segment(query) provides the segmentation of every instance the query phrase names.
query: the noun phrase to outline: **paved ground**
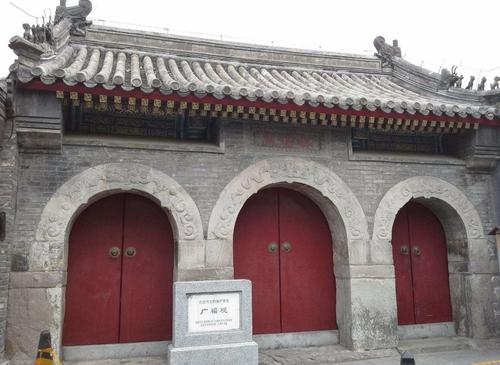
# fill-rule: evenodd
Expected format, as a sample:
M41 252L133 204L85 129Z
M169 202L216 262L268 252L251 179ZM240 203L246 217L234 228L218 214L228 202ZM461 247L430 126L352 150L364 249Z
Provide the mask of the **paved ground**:
M365 364L399 364L400 357L397 350L393 349L355 352L350 351L340 345L330 346L303 348L295 348L271 350L260 350L260 365L321 365L342 363ZM437 365L441 365L440 361L444 361L442 357L453 352L467 351L472 356L472 360L485 360L479 356L485 351L498 350L498 355L497 357L500 361L500 341L478 343L468 338L456 337L439 337L425 339L403 340L399 342L399 351L408 351L413 354L439 354L439 358L430 357L429 364ZM427 355L416 355L420 362L421 357ZM463 364L470 364L470 362L466 362Z
M469 350L445 352L415 355L415 365L468 365L476 363L483 365L500 365L500 349L498 350L489 350L485 351L477 350ZM346 365L400 365L400 357L395 358L388 358L369 360L342 363Z
M285 357L271 359L261 357L260 365L326 365L342 363L348 365L400 365L400 356L394 354L388 357L380 357L379 356L383 355L381 351L375 354L371 352L363 357L363 353L355 354L361 358L355 361L350 361L351 353L344 356L340 353L321 353L321 349L310 353L311 356L304 355L297 357L291 353ZM491 361L498 360L498 363L493 364L500 365L500 348L497 350L465 350L441 352L414 355L416 365L469 365L478 362ZM373 358L374 354L380 358Z
M444 352L428 354L420 354L415 356L416 365L470 365L479 362L480 365L500 365L500 349L496 350L467 350ZM147 359L131 359L117 360L95 361L74 363L72 364L85 365L166 365L166 359L160 358L151 358ZM400 358L398 357L371 359L366 359L357 361L341 362L346 365L400 365ZM326 365L340 363L332 359L331 361L319 363L315 362L309 362L309 364ZM275 362L276 365L281 364L291 364L296 362L287 362ZM498 362L493 361L498 359Z
M400 349L409 351L415 354L415 365L469 365L477 363L481 365L500 365L500 340L478 342L468 339L458 337L454 338L439 338L403 341L400 342ZM400 357L396 349L380 350L361 352L352 352L340 345L303 348L294 348L260 351L259 365L328 365L332 364L359 365L400 365ZM64 362L64 365L167 365L166 357L152 358L130 359L95 361L73 362Z
M489 350L485 351L479 350L470 350L454 351L426 354L419 354L415 356L416 365L470 365L476 363L479 365L500 365L500 349L498 350ZM162 358L145 358L141 359L131 359L115 360L95 361L72 363L70 364L87 365L166 365L166 359ZM314 361L308 362L308 364L325 365L341 363L347 365L400 365L400 356L396 357L387 357L375 359L368 359L344 362L331 359L326 362L319 363ZM290 361L279 362L275 362L276 365L285 364L298 364L294 359Z

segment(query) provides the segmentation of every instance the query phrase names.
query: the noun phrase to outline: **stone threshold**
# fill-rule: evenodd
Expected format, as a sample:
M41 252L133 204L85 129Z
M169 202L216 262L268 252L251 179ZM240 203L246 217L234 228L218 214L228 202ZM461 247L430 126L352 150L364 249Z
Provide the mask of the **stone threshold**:
M435 337L431 338L402 340L397 349L385 349L353 352L340 345L334 345L314 347L291 348L271 349L259 351L259 365L323 365L341 363L359 360L364 360L389 357L399 357L399 351L408 351L413 354L418 354L476 349L496 348L500 342L500 339L481 341L476 341L469 338L459 337ZM75 361L64 361L63 365L167 365L166 355L146 357L99 360Z
M398 348L393 349L385 349L353 352L340 345L318 347L300 348L294 348L274 350L266 350L260 351L260 358L259 365L324 365L371 359L391 357L399 357L400 352L407 351L413 354L466 350L474 348L474 341L468 338L458 337L433 337L434 338L400 340Z
M434 337L456 337L457 335L455 330L455 326L454 322L443 322L439 323L420 324L412 325L402 325L398 326L398 334L400 341L404 340L413 339L418 339Z
M166 356L168 346L170 342L164 341L160 341L156 342L131 343L115 344L94 345L76 346L64 346L62 352L62 356L65 364L74 362L104 360L117 360L125 358L151 358L158 357L158 358Z
M71 362L80 361L98 360L128 358L158 357L166 356L167 352L167 348L170 342L162 341L157 342L130 343L118 344L93 345L77 346L64 346L62 353L64 359ZM322 346L335 345L339 343L338 331L334 330L330 331L322 331L291 333L286 333L263 335L254 335L253 339L258 345L260 350L300 347Z

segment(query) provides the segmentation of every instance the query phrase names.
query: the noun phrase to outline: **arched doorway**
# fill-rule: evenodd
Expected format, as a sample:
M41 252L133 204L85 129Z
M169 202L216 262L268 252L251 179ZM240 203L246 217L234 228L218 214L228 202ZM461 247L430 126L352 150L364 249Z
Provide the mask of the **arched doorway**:
M333 255L331 235L328 224L322 212L315 203L305 196L291 189L279 188L272 188L259 191L248 199L237 218L234 233L234 244L233 249L235 278L252 280L253 310L253 328L255 334L336 329L335 306L335 280L333 270Z
M392 245L396 279L396 287L398 322L399 325L447 322L452 320L446 238L442 225L436 216L425 206L414 201L410 201L397 213L392 230Z
M63 345L79 345L170 340L172 331L172 291L174 256L174 243L172 230L168 218L162 208L149 199L135 194L117 194L102 199L91 205L81 213L73 225L69 239L68 266L66 297L66 307L63 334Z

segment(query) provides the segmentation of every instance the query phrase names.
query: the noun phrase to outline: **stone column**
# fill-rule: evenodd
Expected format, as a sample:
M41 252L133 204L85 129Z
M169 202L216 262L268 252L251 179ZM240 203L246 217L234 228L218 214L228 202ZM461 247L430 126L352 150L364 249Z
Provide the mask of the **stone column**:
M5 338L7 315L9 273L11 268L11 249L15 239L15 215L17 184L17 174L18 156L16 135L12 125L13 121L7 117L6 104L6 92L0 84L0 190L0 220L2 225L0 235L0 364L4 358Z
M65 295L66 277L66 272L53 271L45 272L15 272L11 273L9 292L8 339L8 352L15 355L14 362L33 361L37 347L39 335L42 330L50 330L52 337L53 347L61 354L61 332L64 314L63 299Z
M495 227L489 234L490 235L494 235L496 240L496 248L497 256L499 267L499 272L500 270L500 229L499 227Z
M481 237L468 240L469 249L470 257L469 255L468 271L465 277L465 293L468 304L467 306L470 311L470 335L475 338L487 338L500 336L500 278L497 260L488 243L487 237L483 236Z
M397 346L398 339L397 334L396 298L394 269L393 265L375 265L366 264L362 265L339 265L334 268L337 282L337 320L340 333L340 340L341 344L353 350L362 350L384 348L391 348Z

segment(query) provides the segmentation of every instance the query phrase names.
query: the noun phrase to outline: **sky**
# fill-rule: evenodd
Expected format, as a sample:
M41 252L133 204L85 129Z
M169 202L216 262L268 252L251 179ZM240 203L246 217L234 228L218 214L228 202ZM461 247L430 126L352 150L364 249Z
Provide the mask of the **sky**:
M500 75L500 0L494 0L343 0L311 0L307 1L263 0L242 1L234 0L185 0L181 1L155 0L132 1L128 0L93 0L93 10L89 17L96 24L125 28L134 28L150 31L281 47L287 47L366 55L374 54L373 39L380 34L390 43L397 38L404 58L415 64L436 72L457 65L459 74L463 74L465 85L470 75L474 75L478 81L485 74L488 78L487 86L495 75ZM11 36L23 34L22 24L37 21L11 5L10 1L30 14L40 17L54 12L60 0L0 0L0 13L2 17L0 24L0 76L5 76L16 55L7 47ZM67 0L67 6L77 5L78 0Z

